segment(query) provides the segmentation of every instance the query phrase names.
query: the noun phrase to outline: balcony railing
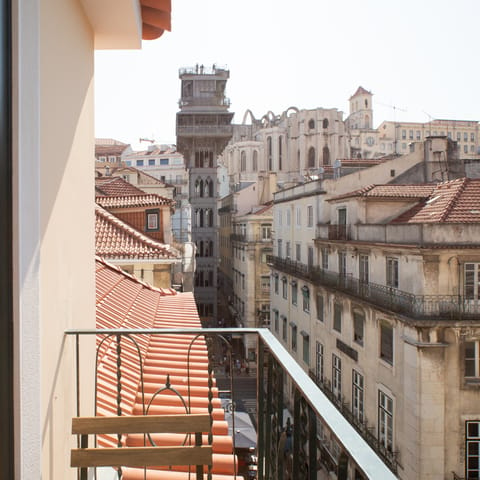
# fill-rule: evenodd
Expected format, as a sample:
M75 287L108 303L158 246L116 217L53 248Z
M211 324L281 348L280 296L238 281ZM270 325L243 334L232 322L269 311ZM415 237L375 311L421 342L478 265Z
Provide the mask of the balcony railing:
M337 478L346 478L347 471L358 471L356 478L391 480L397 478L394 472L396 466L395 462L386 462L386 456L380 457L352 424L332 404L331 395L324 393L298 364L268 329L179 329L99 330L68 330L66 334L76 336L76 377L72 374L72 388L76 388L77 400L77 416L81 416L81 384L79 375L83 352L82 341L87 336L96 336L98 348L105 355L105 338L110 342L108 347L113 357L109 365L116 365L117 373L112 372L110 377L119 384L111 390L112 401L118 404L117 412L121 413L122 397L122 352L128 350L131 355L132 349L125 346L124 342L133 340L140 345L145 345L152 336L173 335L184 335L205 338L209 356L208 368L209 378L214 379L217 365L214 354L219 345L227 345L227 363L231 374L229 378L231 399L238 399L235 373L240 374L240 368L236 373L232 361L232 349L229 338L243 336L255 336L257 343L256 373L250 370L247 374L256 376L256 384L257 466L257 480L307 480L331 478L331 473L337 474ZM143 360L138 361L140 385L137 397L143 395ZM214 381L209 381L208 405L212 400L211 387ZM130 371L134 363L130 354L126 362ZM145 350L138 347L132 351L138 351L140 357ZM233 454L238 453L233 435ZM159 392L171 387L158 385ZM211 478L211 470L206 468L207 478ZM235 402L231 402L229 409L235 409ZM161 371L162 376L168 375L169 371ZM232 462L236 471L239 464ZM292 388L285 388L286 381ZM285 412L291 412L287 420ZM340 449L333 448L335 443ZM121 470L117 471L121 479ZM188 407L189 395L186 399ZM292 392L289 398L287 392Z
M371 242L394 244L411 244L419 246L426 246L433 245L437 246L466 245L478 244L480 236L480 224L452 224L448 223L404 224L376 224L334 225L319 223L316 228L316 238L321 241L327 240Z
M231 241L248 242L258 242L271 243L273 239L266 237L264 237L260 234L250 234L232 233L230 236Z
M330 381L326 379L318 379L314 371L309 371L310 377L335 406L372 448L384 461L389 466L393 472L397 472L397 452L391 452L380 442L373 432L373 426L369 426L366 419L362 421L356 416L354 414L347 403L342 398L338 398L332 390Z
M315 266L310 267L299 262L274 256L267 256L267 262L278 270L303 279L312 283L344 292L376 305L401 314L410 316L417 319L429 319L458 321L463 320L478 320L480 316L480 301L474 301L460 295L416 295L391 287L370 282L363 282L349 274L343 275L336 272L327 271Z
M221 136L229 137L233 134L233 127L230 125L205 125L185 126L177 125L177 132L176 132L178 136L203 136L201 135L223 137Z

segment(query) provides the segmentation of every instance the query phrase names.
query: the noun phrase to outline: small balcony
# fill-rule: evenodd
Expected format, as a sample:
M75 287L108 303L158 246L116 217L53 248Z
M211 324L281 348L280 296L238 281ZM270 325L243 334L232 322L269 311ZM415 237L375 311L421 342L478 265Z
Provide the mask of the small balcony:
M224 137L231 137L233 132L233 127L230 125L191 125L189 126L177 125L176 132L177 136L199 137L201 136Z
M328 224L318 224L317 227L317 236L319 239L338 240L351 240L351 226L343 224L334 225Z
M432 319L453 321L480 320L480 301L474 301L460 295L416 295L391 287L370 282L363 282L349 274L345 275L325 270L315 266L310 267L299 262L274 256L267 256L267 262L274 268L285 273L298 277L317 285L337 290L361 299L372 304L415 319L424 320Z
M166 403L169 411L183 409L189 414L210 414L212 434L196 435L195 445L202 441L206 449L214 454L210 463L181 469L191 479L215 478L216 473L226 477L265 480L298 480L346 478L347 471L355 471L355 479L395 480L396 462L378 452L372 442L367 442L359 432L359 428L347 419L345 413L333 408L330 392L322 387L303 370L268 329L242 329L206 328L202 329L164 329L70 330L65 333L76 337L76 371L72 373L72 388L76 390L78 400L82 397L80 375L83 364L83 342L94 336L97 342L96 369L95 418L105 416L105 408L110 419L129 416L134 424L137 413L128 406L133 400L147 406L138 413L143 421L145 415L153 414L157 423L162 411L161 401ZM121 459L118 449L125 449L125 455L135 454L129 447L147 442L148 446L139 448L151 451L167 438L161 431L158 437L137 438L97 436L94 448L101 450L107 446ZM139 478L163 478L161 473L176 467L160 466L147 470L136 465L135 472L128 466L105 464L101 467L120 479ZM234 340L246 336L257 345L256 358L245 364L235 359ZM183 355L179 351L176 361L169 360L162 348L162 342L179 344L188 345ZM250 415L255 433L244 440L240 422L242 406ZM245 408L249 395L241 388L248 381L255 386L255 392ZM225 419L229 425L230 440L218 437ZM198 341L205 347L207 362L200 360ZM84 406L77 400L77 417L82 417ZM78 444L77 451L87 447L83 438ZM203 378L203 385L191 381L195 376ZM157 371L159 382L155 384L153 366ZM82 478L87 478L87 469L82 467ZM188 373L184 378L179 373L181 367ZM152 344L155 359L149 354Z

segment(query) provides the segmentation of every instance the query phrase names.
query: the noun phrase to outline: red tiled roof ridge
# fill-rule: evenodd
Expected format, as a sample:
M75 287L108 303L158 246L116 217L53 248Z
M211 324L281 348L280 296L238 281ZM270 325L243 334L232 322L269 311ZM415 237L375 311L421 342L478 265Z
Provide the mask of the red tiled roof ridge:
M333 197L327 200L328 201L344 199L359 196L368 196L380 198L428 198L435 188L435 184L422 183L420 184L371 184L359 189ZM385 191L375 192L376 189L381 190L390 190L390 192Z
M447 184L452 185L460 182L460 185L458 185L457 190L455 194L446 207L444 212L440 217L440 221L443 222L447 219L450 213L456 205L458 200L465 189L468 180L466 177L462 179L458 179L450 181L442 182L437 189L441 189L441 185L446 186Z
M121 189L123 195L146 194L146 192L120 177L116 176L107 176L95 177L95 186L96 196L99 191L104 196L116 196L119 194L117 192ZM112 190L112 188L116 189L117 191Z
M166 197L153 193L148 193L144 192L141 194L133 194L111 195L97 195L96 198L97 204L103 200L108 199L127 200L138 199L139 201L147 199L154 199L158 200L162 204L173 204L174 201Z
M95 213L103 218L108 222L115 225L118 228L124 231L129 235L147 246L160 250L161 254L171 258L179 257L180 255L178 251L169 245L157 241L140 232L123 221L96 203L95 209Z
M171 288L168 289L156 287L123 270L122 268L109 262L104 258L95 254L95 259L96 263L102 265L102 268L107 268L112 270L118 273L140 285L145 288L154 292L158 292L161 296L168 295L177 295L177 291ZM108 291L102 298L102 301L108 295ZM102 302L98 301L96 303L97 305ZM98 269L95 270L98 271Z
M369 184L359 189L333 197L326 201L335 200L351 197L358 196L368 192L376 186L378 186L375 184Z

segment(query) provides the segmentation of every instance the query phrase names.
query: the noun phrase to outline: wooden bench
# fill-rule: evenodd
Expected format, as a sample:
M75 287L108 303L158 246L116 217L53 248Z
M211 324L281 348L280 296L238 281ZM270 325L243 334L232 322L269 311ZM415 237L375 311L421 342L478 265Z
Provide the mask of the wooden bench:
M211 431L211 422L209 414L186 414L161 416L150 415L144 416L122 416L108 417L104 416L88 417L77 417L72 419L72 433L80 436L80 448L72 449L71 454L71 467L81 468L81 479L87 478L87 468L107 466L116 467L137 467L183 465L197 465L197 478L203 478L204 465L212 465L212 445L202 445L202 433L207 433ZM152 434L155 433L195 433L195 445L175 446L109 447L88 447L88 436L103 434Z

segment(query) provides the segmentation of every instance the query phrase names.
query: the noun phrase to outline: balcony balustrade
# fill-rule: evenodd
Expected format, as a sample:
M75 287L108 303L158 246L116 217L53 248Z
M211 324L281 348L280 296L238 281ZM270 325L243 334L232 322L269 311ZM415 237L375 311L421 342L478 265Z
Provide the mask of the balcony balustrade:
M409 316L416 319L428 319L457 321L464 320L480 320L480 301L474 301L460 295L416 295L391 287L370 282L365 283L349 274L345 275L330 271L324 270L316 266L308 266L299 262L274 256L267 256L267 262L275 269L303 279L314 284L341 291L397 313Z
M226 137L230 137L233 132L233 127L230 125L188 125L190 126L177 125L176 132L178 136L205 136Z
M121 408L125 403L124 394L131 395L131 391L123 383L128 382L123 375L124 362L127 369L138 368L140 372L137 376L139 386L135 398L144 398L143 373L145 346L154 339L158 349L162 336L186 335L193 339L191 345L199 338L204 339L208 350L208 361L205 367L208 371L208 389L205 393L205 409L213 415L212 402L216 394L212 391L218 366L214 352L226 345L227 349L226 362L229 366L230 398L236 400L237 379L233 361L231 339L240 336L256 336L257 346L256 371L249 370L249 375L256 376L257 476L257 480L326 480L332 478L348 478L355 472L355 479L373 479L392 480L397 478L395 457L387 452L379 452L379 445L363 438L360 426L338 409L329 389L320 386L303 370L271 332L267 329L239 329L207 328L203 329L163 329L67 330L66 334L76 336L76 375L72 375L72 388L76 388L78 417L82 415L80 371L83 365L81 356L83 341L88 341L87 337L95 336L97 340L97 366L108 350L111 354L109 376L116 385L109 386L113 415L124 415ZM160 376L167 379L165 385L149 385L149 392L153 388L160 392L172 390L167 371L161 371ZM191 478L212 478L212 468L205 466L203 472L201 468L192 471ZM187 411L190 403L190 379L187 374L185 389L188 393L184 399ZM240 474L239 463L232 460L234 474ZM233 400L225 409L230 412L236 408ZM138 352L139 360L137 366L133 359L132 352ZM184 358L189 369L190 347ZM233 436L233 455L239 453ZM104 403L107 390L103 387L101 399ZM125 448L119 438L115 448ZM122 470L118 468L118 478L122 478ZM212 446L212 438L208 435L208 444ZM292 388L284 388L287 381ZM122 351L127 354L124 360ZM231 430L236 431L234 423Z

